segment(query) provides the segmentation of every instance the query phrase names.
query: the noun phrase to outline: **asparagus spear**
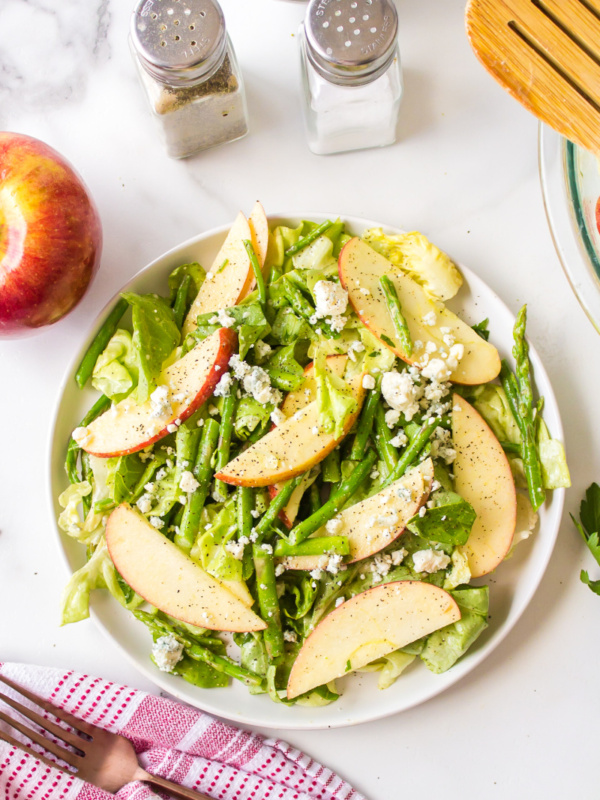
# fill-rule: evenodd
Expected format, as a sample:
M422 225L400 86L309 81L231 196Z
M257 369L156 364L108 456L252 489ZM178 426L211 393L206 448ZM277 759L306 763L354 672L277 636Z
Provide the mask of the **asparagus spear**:
M388 275L382 275L379 281L381 287L384 293L386 301L395 331L401 344L403 351L406 356L411 356L413 351L413 344L409 329L401 309L400 302L394 284Z
M65 462L65 467L70 483L77 483L81 480L77 470L77 460L80 449L81 449L75 440L71 438L68 444ZM110 399L105 395L101 395L84 417L80 423L80 427L84 427L88 425L109 407L111 403Z
M510 369L504 359L501 366L500 378L513 416L519 428L521 435L521 445L520 449L529 496L535 511L543 504L545 497L540 461L535 440L535 425L531 409L527 410L527 405L523 404L517 379ZM524 410L526 417L521 416Z
M315 228L309 233L300 239L294 244L289 247L285 252L285 256L288 257L294 255L309 245L332 226L333 222L327 220Z
M268 301L264 278L254 249L250 240L242 240L249 257L256 281L260 305L264 307Z
M270 504L254 530L256 544L261 543L269 532L280 512L287 504L294 490L299 484L305 475L302 474L288 481L277 494Z
M180 330L188 310L188 300L189 288L192 282L192 277L188 274L183 277L183 278L178 288L173 306L174 318L176 325Z
M94 367L99 356L103 351L115 332L122 317L128 307L126 299L120 298L102 325L84 356L75 375L75 379L80 389L83 388L92 374Z
M290 531L288 539L291 544L298 545L334 517L347 501L358 489L369 474L377 458L375 450L370 450L359 465L357 465L349 477L342 482L329 499L319 510L303 521L298 524Z
M414 463L420 453L427 444L436 428L442 423L441 417L434 417L423 423L411 442L402 454L393 469L382 484L382 489L402 477L410 466Z
M207 418L202 429L202 435L195 463L192 471L199 485L193 493L185 507L179 530L174 540L177 545L188 553L194 543L199 527L201 513L210 490L213 472L211 465L211 460L217 445L219 434L219 424L212 418Z
M275 557L303 556L314 556L330 554L348 555L350 551L349 542L347 536L326 536L310 538L297 545L293 545L281 539L276 544L274 548L274 553Z
M229 462L231 441L236 407L237 407L237 381L233 381L229 394L224 399L221 417L221 424L219 441L217 449L215 468L215 472L218 472ZM227 499L227 485L218 480L215 483L215 496L223 501Z
M134 615L147 626L154 635L173 635L183 644L186 654L196 660L205 662L218 671L228 675L248 685L261 686L263 682L262 677L241 666L228 657L218 655L209 649L212 643L213 647L215 643L210 636L197 636L193 639L186 635L179 626L173 626L151 614L140 610L134 610Z
M397 450L391 443L392 435L390 429L385 420L385 412L383 406L379 404L376 411L375 422L377 432L374 438L374 443L380 457L384 462L386 466L388 474L392 472L398 461L398 454Z
M356 434L350 455L350 460L355 461L360 461L363 457L365 452L368 439L371 433L376 412L379 405L380 397L381 393L379 388L370 390L362 410L358 425Z
M271 550L264 550L268 545L253 544L253 555L256 577L256 589L262 618L268 627L263 631L264 641L270 661L274 663L280 662L285 652L284 643L276 581L274 558Z

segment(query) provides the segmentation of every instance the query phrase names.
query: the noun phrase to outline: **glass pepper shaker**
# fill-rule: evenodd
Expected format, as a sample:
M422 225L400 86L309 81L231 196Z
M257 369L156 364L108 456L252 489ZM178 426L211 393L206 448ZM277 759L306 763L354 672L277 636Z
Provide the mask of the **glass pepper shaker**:
M248 131L246 102L242 77L231 42L227 34L223 12L216 0L140 0L131 17L130 46L153 114L161 124L168 154L175 158L183 158L208 148L241 138Z
M400 56L397 41L398 19L392 0L311 0L300 34L304 117L309 148L316 154L326 154L389 145L396 140L397 119L403 89Z

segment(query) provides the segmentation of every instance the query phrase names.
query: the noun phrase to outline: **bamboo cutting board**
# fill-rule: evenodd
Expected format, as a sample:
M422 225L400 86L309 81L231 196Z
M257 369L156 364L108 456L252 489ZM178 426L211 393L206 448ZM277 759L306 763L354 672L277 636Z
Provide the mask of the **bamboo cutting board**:
M527 109L564 136L588 150L600 154L600 0L469 0L466 10L466 27L471 46L480 60L493 77Z

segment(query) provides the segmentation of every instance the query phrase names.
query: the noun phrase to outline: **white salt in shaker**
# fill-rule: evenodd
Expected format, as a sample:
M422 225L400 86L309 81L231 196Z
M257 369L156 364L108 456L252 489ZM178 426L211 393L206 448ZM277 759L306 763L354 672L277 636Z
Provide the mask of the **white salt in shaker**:
M216 0L140 0L131 17L130 46L153 113L161 124L168 154L176 158L186 157L205 149L240 138L247 133L247 110L242 77L226 28L223 13Z
M300 34L303 88L303 107L308 144L313 153L326 154L389 145L395 141L399 108L402 95L402 74L397 39L398 19L392 0L311 0Z

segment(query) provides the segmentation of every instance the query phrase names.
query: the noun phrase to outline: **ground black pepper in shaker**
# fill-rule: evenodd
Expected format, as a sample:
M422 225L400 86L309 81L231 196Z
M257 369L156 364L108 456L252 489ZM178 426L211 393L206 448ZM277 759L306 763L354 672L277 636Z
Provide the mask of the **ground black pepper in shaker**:
M140 0L134 11L131 22L130 43L135 62L153 114L160 123L169 156L183 158L198 152L242 137L248 132L247 111L242 76L227 32L223 13L216 0Z

